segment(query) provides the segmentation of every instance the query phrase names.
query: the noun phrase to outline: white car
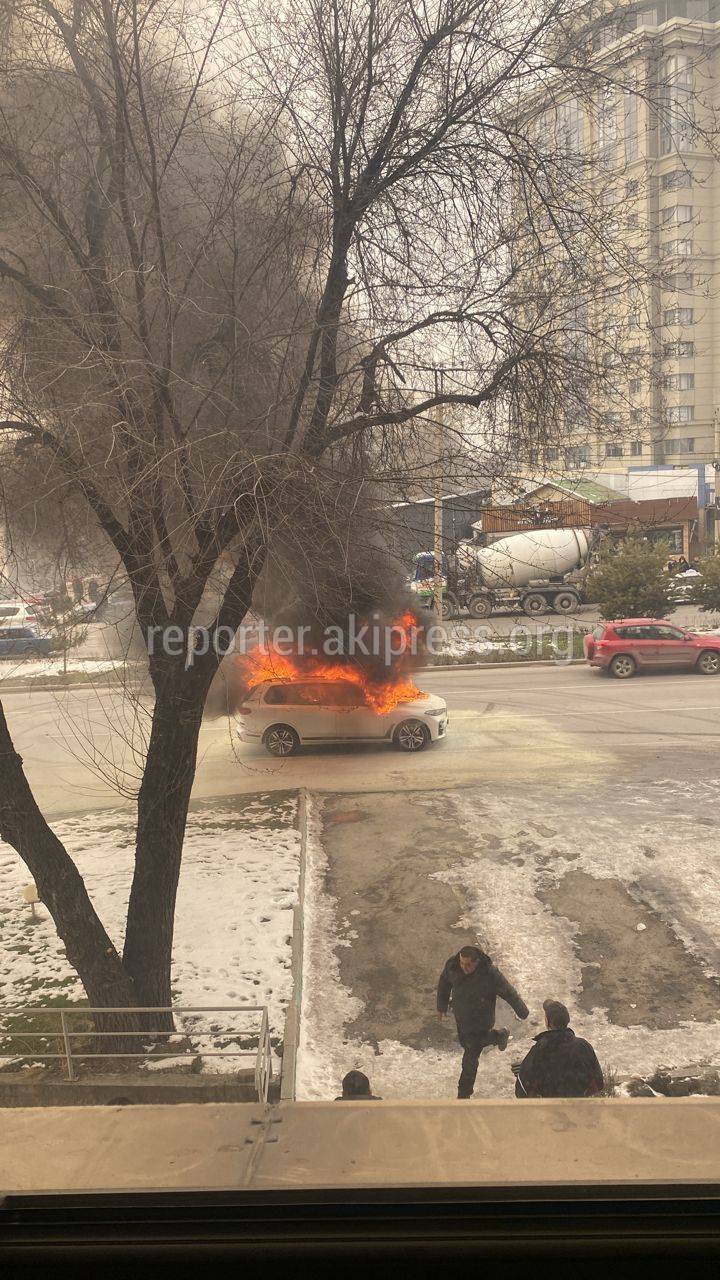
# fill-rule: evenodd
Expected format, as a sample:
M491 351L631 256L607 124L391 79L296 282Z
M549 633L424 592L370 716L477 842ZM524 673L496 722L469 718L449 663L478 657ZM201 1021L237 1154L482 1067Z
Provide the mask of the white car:
M28 605L19 600L1 600L0 605L0 624L4 627L34 627L38 621L36 607L32 605Z
M448 723L447 703L432 693L414 701L400 703L388 712L379 713L366 701L362 690L349 680L309 680L267 681L259 684L248 693L237 713L237 733L242 741L264 746L271 755L283 757L293 754L301 745L332 742L359 742L388 741L400 750L415 752L444 737Z

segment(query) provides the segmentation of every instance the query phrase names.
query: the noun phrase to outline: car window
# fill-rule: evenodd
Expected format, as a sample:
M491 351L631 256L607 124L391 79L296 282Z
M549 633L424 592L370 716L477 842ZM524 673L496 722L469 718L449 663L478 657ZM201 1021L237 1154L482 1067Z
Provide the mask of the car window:
M627 626L616 628L616 634L620 639L633 640L647 640L653 638L653 628L649 626Z
M356 685L349 681L331 683L327 687L328 692L326 697L327 705L348 708L365 706L366 702L362 690Z
M264 700L266 705L286 705L288 701L288 686L282 685L271 685L266 691Z
M669 626L656 626L651 629L653 633L653 638L668 640L682 640L686 639L685 633L679 629Z
M328 705L328 684L320 682L288 682L287 684L270 686L265 697L265 703L271 705L287 705L292 706L315 705Z
M0 618L8 618L15 617L20 611L19 606L4 605L0 605Z

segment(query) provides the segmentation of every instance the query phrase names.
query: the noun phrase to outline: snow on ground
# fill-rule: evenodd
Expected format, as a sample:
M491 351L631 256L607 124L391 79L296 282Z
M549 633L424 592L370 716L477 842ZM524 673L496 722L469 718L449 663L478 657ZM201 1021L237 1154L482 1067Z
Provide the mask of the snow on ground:
M575 947L576 923L554 913L536 896L537 889L551 886L571 868L596 878L620 880L629 890L642 878L642 902L658 914L710 977L720 971L720 877L716 870L710 831L698 838L697 812L718 812L720 783L679 784L670 778L630 792L628 802L639 810L637 827L627 831L613 813L593 812L591 838L581 805L574 823L544 843L535 826L556 817L552 797L527 795L520 814L501 796L467 791L451 793L465 830L462 858L437 873L437 878L457 887L467 906L465 915L459 910L458 924L474 931L528 1003L532 1016L523 1024L499 1001L499 1022L511 1028L508 1051L486 1050L480 1061L476 1097L514 1097L510 1062L524 1056L542 1025L542 1001L550 996L561 999L570 1007L573 1028L593 1044L603 1067L620 1076L652 1073L659 1065L678 1069L699 1061L720 1067L720 1019L704 1023L678 1018L679 1027L668 1030L613 1024L603 1008L581 1009L582 968ZM381 1041L377 1048L346 1036L345 1027L361 1013L361 1002L340 983L336 950L352 944L352 931L336 922L335 901L324 887L327 867L317 816L312 819L308 833L303 1010L297 1080L299 1099L335 1097L344 1073L357 1068L368 1074L374 1091L385 1098L455 1097L461 1055L451 1015L443 1022L448 1047L417 1050L396 1041ZM517 854L517 836L525 836L530 822L538 852L500 861L484 856L483 831L498 834L506 849ZM659 801L674 791L675 795L686 793L687 811L669 823ZM648 890L648 845L655 851Z
M278 793L235 798L196 809L189 816L178 898L173 963L173 999L177 1006L267 1004L273 1039L282 1038L285 1008L291 996L291 941L299 871L299 834L295 826L296 798ZM0 841L0 1005L35 1005L83 1000L83 992L45 907L39 903L36 923L20 894L32 877L13 849ZM54 829L78 865L91 898L115 945L121 949L133 864L133 828L125 812L104 812L57 822ZM236 1014L208 1014L203 1025L236 1033L240 1028ZM236 1070L241 1060L208 1058L204 1065L207 1070ZM232 1034L215 1038L222 1045L230 1044ZM246 1015L241 1028L251 1025Z
M3 659L0 669L0 683L6 679L22 677L24 679L62 677L66 668L68 674L84 674L90 676L117 670L124 672L126 664L115 660L68 659L65 669L62 658L54 658L45 660L30 658L20 658L16 659Z

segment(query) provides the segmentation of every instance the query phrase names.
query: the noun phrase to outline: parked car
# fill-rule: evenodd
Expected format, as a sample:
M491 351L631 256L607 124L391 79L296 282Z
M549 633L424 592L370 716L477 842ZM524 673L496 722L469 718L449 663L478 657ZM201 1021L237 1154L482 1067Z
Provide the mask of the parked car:
M38 611L35 605L21 600L1 600L0 605L0 626L34 626L38 620Z
M53 652L53 643L50 638L40 635L33 628L25 626L0 627L0 656L45 656Z
M584 640L585 655L590 665L609 671L615 678L626 679L645 669L693 669L707 675L720 673L720 634L698 634L684 630L665 620L637 618L614 621L597 626Z
M237 713L237 733L242 741L264 746L270 754L280 757L292 755L301 745L332 742L387 741L400 750L415 752L444 737L448 723L447 704L440 696L430 695L416 701L402 703L385 713L379 713L367 702L362 691L356 684L346 680L324 681L308 679L303 681L267 681L251 689Z

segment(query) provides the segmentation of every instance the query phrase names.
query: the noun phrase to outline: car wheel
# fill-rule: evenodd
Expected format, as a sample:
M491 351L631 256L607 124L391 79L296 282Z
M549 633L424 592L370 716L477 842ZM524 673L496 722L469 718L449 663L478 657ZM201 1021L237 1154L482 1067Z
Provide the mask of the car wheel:
M467 605L468 611L473 618L480 619L489 617L492 613L492 601L485 596L481 595L476 595L469 598Z
M556 612L563 614L569 614L573 613L577 610L579 601L573 592L561 592L553 599L553 607Z
M408 752L416 752L425 748L430 740L430 733L426 725L418 720L406 720L401 723L396 730L393 740L394 745L399 749Z
M525 613L530 616L536 616L544 613L548 611L548 605L546 599L540 593L530 593L522 599L522 608Z
M637 669L637 665L635 661L630 655L625 654L615 655L608 667L613 676L619 679L625 679L630 678L635 675Z
M297 732L291 727L284 724L279 724L270 727L266 732L263 739L263 743L269 753L276 757L286 757L295 753L300 745L300 741Z
M697 661L697 668L700 673L707 675L714 675L720 673L720 651L712 650L704 650L700 655Z

